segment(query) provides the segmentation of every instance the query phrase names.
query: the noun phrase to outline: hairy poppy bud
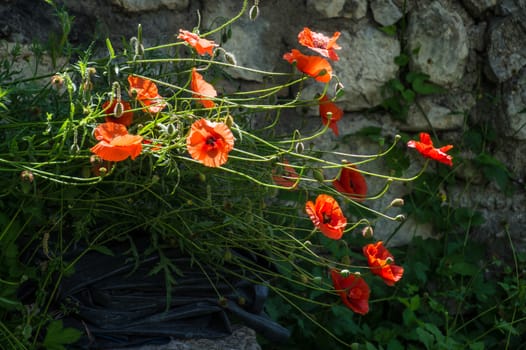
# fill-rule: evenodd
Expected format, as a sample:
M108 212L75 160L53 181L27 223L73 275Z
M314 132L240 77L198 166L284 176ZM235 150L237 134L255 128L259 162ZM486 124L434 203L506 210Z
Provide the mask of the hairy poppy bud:
M22 181L25 182L32 183L34 180L34 176L32 172L28 170L23 170L20 175Z
M374 231L372 227L370 226L366 226L362 231L362 236L365 238L369 238L373 237Z
M396 216L395 219L397 221L403 222L405 220L405 216L401 214L400 214Z
M124 105L120 101L116 103L113 111L114 115L115 118L119 118L123 115L124 111Z
M313 168L312 170L313 176L318 182L323 183L325 179L324 177L323 170L319 168Z
M233 53L225 52L224 55L225 60L229 63L233 65L237 66L237 61Z
M254 5L250 8L249 12L249 16L250 20L255 21L259 15L259 10L258 1L255 1Z
M400 207L404 205L404 200L401 198L395 198L390 204L388 207Z

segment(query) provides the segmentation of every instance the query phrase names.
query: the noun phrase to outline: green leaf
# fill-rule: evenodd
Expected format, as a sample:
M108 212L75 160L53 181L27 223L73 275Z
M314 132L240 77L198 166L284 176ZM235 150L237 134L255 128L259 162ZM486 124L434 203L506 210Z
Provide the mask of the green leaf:
M102 254L110 256L114 256L115 255L111 249L110 249L106 246L96 246L92 249Z
M81 333L79 330L72 328L63 328L63 324L62 320L55 320L50 323L47 329L46 335L43 342L43 346L48 350L64 350L67 348L63 345L71 344L75 343L79 338L80 340Z
M398 66L402 67L406 66L409 62L409 56L406 54L402 53L401 55L395 57L394 61Z
M409 72L406 77L406 79L411 85L413 90L418 94L426 95L439 93L443 93L447 90L437 85L426 81L429 79L429 75L423 73L413 72Z
M115 57L115 52L113 47L109 38L106 38L106 45L110 54L110 59L114 59Z
M384 26L379 28L381 31L390 36L395 36L397 32L397 29L396 25L392 24L394 25Z

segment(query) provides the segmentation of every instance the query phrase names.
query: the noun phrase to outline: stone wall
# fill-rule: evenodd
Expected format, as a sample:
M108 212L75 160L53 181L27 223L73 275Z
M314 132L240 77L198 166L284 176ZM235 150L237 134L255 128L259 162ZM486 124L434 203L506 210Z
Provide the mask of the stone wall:
M496 131L496 137L491 143L491 154L508 167L517 190L506 196L493 182L485 180L471 165L474 154L465 153L463 165L456 169L457 185L444 189L451 204L475 208L485 215L487 222L473 231L474 235L499 242L506 224L515 240L525 248L526 202L524 191L526 134L526 0L262 0L258 19L252 22L246 14L232 26L232 36L223 47L236 57L238 64L270 71L290 71L290 65L282 59L283 53L298 47L296 35L306 26L329 35L340 30L340 60L332 65L346 91L338 103L347 112L339 126L346 143L328 134L322 141L328 148L337 143L341 151L353 153L370 152L372 145L360 138L344 138L367 126L378 126L384 135L391 136L399 132L437 131L442 143L460 144L462 133L471 127L487 127ZM193 29L200 19L203 30L232 17L241 9L242 1L191 0L63 0L56 3L64 6L76 18L70 37L74 43L84 43L109 37L115 45L136 35L137 25L142 24L145 47L173 41L180 28ZM0 39L7 41L30 42L34 40L46 40L51 33L60 31L53 13L45 1L19 0L0 3ZM407 121L401 122L377 108L385 97L381 88L390 80L399 76L400 68L393 59L402 53L410 53L409 70L426 73L431 81L445 88L445 93L422 97L410 108ZM429 226L417 226L411 219L402 226L392 244L404 244L413 234L434 235ZM306 118L316 125L319 121L315 110L296 110L282 127L287 130L303 125ZM254 86L261 82L261 76L247 71L231 71L232 75L243 84ZM304 97L312 96L322 88L318 82L305 86ZM388 201L407 192L405 186L393 186ZM377 234L389 235L399 223L386 223ZM395 24L399 35L387 35L383 29ZM387 170L380 164L367 170ZM419 158L415 158L412 170L417 171ZM374 205L381 209L386 203L380 202ZM371 187L381 186L373 181Z

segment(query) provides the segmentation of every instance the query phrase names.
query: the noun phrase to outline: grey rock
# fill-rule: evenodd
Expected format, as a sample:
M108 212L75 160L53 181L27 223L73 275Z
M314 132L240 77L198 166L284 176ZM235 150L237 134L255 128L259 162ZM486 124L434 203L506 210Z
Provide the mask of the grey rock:
M507 82L504 86L505 115L507 120L507 126L504 131L508 136L520 140L526 140L526 67L521 72Z
M522 9L526 9L526 0L501 0L496 8L496 13L501 16L507 16L517 12L518 11Z
M247 15L239 19L232 30L230 39L222 44L222 48L234 56L238 66L272 72L277 70L276 65L285 61L281 58L284 53L281 49L279 38L275 34L275 28L269 20L268 10L261 8L259 12L263 13L255 21L251 21ZM214 28L213 21L219 18L230 18L238 13L240 7L236 4L226 4L214 0L214 1L204 1L202 15L205 28ZM261 82L263 78L262 74L252 71L239 68L226 69L232 78ZM257 46L257 50L247 49Z
M370 5L373 15L375 21L383 26L388 26L393 24L397 22L403 15L402 11L390 0L371 0Z
M437 130L454 130L462 127L464 123L464 118L463 114L453 112L452 110L435 102L434 101L433 97L423 97L418 99L415 104L411 104L406 122L400 124L400 130L411 132L426 131L430 130L431 128Z
M365 17L367 13L367 0L347 0L344 6L342 15L346 18L351 18L357 20L361 19Z
M430 81L443 86L458 86L462 84L462 79L465 69L468 53L467 31L459 14L445 9L439 2L435 1L429 6L418 8L410 14L410 21L408 31L408 37L409 51L418 53L411 55L411 66L412 70L423 72L430 76Z
M488 58L488 66L486 70L487 76L492 80L498 82L503 82L507 80L517 73L522 67L526 65L526 26L526 21L522 26L518 17L508 16L508 17L495 21L490 26L490 30L488 48L487 52Z
M352 36L343 30L341 38L342 48L339 61L334 64L338 76L345 87L345 95L340 100L345 110L354 111L379 105L383 99L382 88L385 83L396 76L399 68L394 62L394 58L400 54L400 42L395 38L387 35L371 25L367 25Z
M330 18L340 17L344 8L346 0L307 0L307 6L313 8L325 17Z
M187 8L189 4L189 0L159 0L155 1L147 0L112 0L112 4L122 7L125 11L134 12L149 11L156 10L160 10L164 8L171 10L182 10Z
M218 339L202 339L180 340L173 340L166 344L162 345L148 345L128 350L205 350L261 350L261 346L257 343L255 331L244 326L233 330L232 335L227 337Z
M483 12L497 5L497 0L462 0L462 2L464 6L472 16L476 18L480 17Z

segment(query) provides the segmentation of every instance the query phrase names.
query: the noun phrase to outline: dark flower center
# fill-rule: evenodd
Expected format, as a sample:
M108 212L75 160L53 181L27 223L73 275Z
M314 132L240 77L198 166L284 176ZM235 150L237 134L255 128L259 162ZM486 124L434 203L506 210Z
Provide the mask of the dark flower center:
M211 136L207 137L206 141L205 141L207 145L214 147L215 147L216 143L216 141L217 141L215 137Z

